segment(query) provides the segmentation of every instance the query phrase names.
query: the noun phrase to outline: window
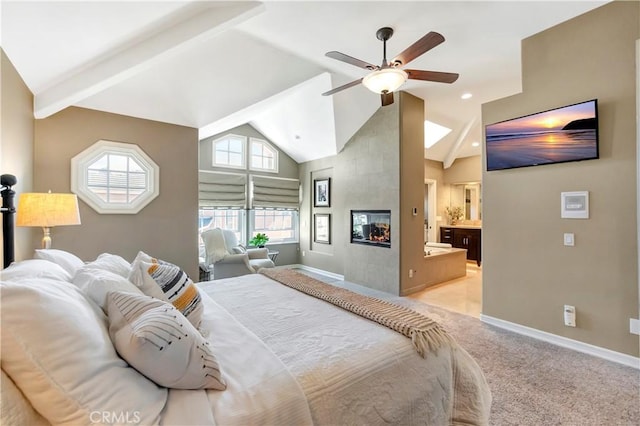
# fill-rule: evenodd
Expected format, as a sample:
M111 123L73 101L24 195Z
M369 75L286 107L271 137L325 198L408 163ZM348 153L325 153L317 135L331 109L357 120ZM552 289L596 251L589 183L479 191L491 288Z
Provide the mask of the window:
M199 234L207 227L219 228L234 231L239 242L242 243L245 241L245 210L239 209L211 209L201 208L199 211Z
M120 214L127 213L136 214L159 194L159 168L137 145L100 140L76 156L72 160L72 170L71 189L84 201L101 214L109 213Z
M247 137L229 134L219 139L213 141L212 146L212 165L220 167L241 168L246 168L245 152L246 138Z
M250 150L250 169L253 170L278 172L278 152L265 141L260 139L251 138L250 141L251 145Z
M298 242L298 211L294 210L259 209L251 210L251 216L250 223L251 231L250 238L254 236L258 233L265 233L269 238L269 243Z

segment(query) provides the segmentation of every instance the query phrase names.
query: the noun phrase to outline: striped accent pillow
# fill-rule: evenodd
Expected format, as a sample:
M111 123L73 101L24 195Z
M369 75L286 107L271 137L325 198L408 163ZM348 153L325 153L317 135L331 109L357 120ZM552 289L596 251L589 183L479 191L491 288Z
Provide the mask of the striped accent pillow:
M195 327L199 327L201 321L203 309L202 299L196 286L186 273L177 266L170 263L159 260L153 259L151 263L143 260L136 260L133 265L129 280L141 289L144 294L165 301L172 303Z
M107 294L107 303L109 323L109 333L115 347L120 356L141 373L159 385L169 388L184 389L211 389L222 390L226 389L226 383L222 376L221 370L210 344L186 318L177 311L175 307L168 303L145 295L114 291Z

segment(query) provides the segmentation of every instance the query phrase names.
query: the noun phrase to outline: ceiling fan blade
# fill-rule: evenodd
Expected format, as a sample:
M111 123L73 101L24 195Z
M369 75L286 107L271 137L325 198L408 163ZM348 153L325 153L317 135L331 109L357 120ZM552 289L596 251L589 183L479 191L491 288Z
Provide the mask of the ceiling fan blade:
M454 73L442 72L419 70L409 70L405 69L404 71L408 74L408 79L430 81L445 83L451 83L455 82L458 78L460 74Z
M397 66L405 66L411 61L416 58L445 41L444 37L440 34L436 32L430 32L424 36L406 49L392 60L391 64L395 64Z
M379 68L379 67L373 65L366 62L350 56L336 51L330 51L325 54L325 56L359 67L364 69L371 70L375 70Z
M382 106L386 106L392 104L393 104L394 100L393 92L389 92L385 93L382 93L381 96L381 100Z
M324 96L328 96L334 94L338 92L357 85L361 83L363 79L360 79L356 80L346 84L333 89L322 94Z

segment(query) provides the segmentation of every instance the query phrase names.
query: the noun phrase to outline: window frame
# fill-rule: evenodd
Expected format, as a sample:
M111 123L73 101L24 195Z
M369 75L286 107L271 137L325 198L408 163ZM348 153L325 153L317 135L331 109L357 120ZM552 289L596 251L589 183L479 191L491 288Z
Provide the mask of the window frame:
M71 163L71 191L96 211L101 214L137 214L159 195L159 167L137 144L124 143L105 140L99 140L72 158ZM129 157L134 159L145 172L145 190L131 202L107 202L90 189L88 179L89 167L103 157L110 154Z
M255 215L256 211L287 211L295 213L292 219L292 229L295 236L291 239L286 239L274 240L271 238L265 245L278 244L283 244L300 243L300 214L299 210L293 209L267 208L254 208L249 210L248 221L248 225L247 242L258 232L266 233L269 237L269 230L264 228L256 230L255 223Z
M240 227L239 231L240 235L238 238L239 243L246 245L247 238L247 218L246 209L238 208L210 207L199 207L198 213L198 217L199 235L206 228L211 226L211 222L215 222L215 212L214 217L205 227L200 227L200 221L202 217L202 211L212 211L219 212L224 211L225 213L230 211L239 213L237 220ZM230 229L226 227L219 227L222 229Z
M229 133L219 138L212 140L211 143L212 154L211 155L212 163L212 167L246 170L247 168L247 138L246 136ZM240 156L242 164L239 166L227 164L220 164L216 162L216 147L217 143L230 139L231 138L235 138L240 140L242 147L242 151Z
M264 172L271 173L279 173L279 150L267 141L263 139L253 137L249 137L249 148L247 154L247 161L249 166L249 170L254 171ZM252 163L253 151L253 144L254 142L262 145L274 153L274 167L273 169L253 167ZM265 158L264 155L260 157Z

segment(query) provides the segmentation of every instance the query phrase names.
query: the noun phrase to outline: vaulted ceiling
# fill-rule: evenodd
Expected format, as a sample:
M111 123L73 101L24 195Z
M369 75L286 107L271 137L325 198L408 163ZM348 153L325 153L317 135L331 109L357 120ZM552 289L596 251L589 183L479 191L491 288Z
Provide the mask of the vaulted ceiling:
M425 157L451 164L456 158L480 154L481 148L471 144L482 140L480 110L482 103L520 92L520 40L601 5L607 1L487 1L454 2L450 1L364 1L166 2L58 1L30 2L1 1L1 46L35 96L35 117L44 118L71 105L198 128L202 139L248 122L300 163L337 153L364 122L380 107L380 97L359 85L326 98L319 94L366 75L365 70L325 57L325 53L334 49L376 65L382 61L382 44L375 35L377 29L388 25L396 31L387 44L389 59L430 31L438 31L447 41L411 62L411 68L460 73L460 78L453 85L410 80L401 88L425 100L425 118L453 130L425 153ZM471 99L461 100L462 93L472 93Z

